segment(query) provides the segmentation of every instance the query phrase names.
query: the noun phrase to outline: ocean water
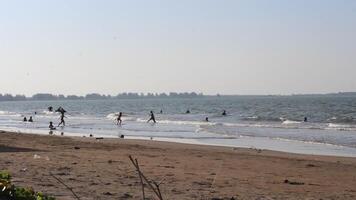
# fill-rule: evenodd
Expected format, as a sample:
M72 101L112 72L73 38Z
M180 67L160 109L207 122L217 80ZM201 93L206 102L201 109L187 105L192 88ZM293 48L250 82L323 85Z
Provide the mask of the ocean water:
M0 102L0 129L30 133L48 134L49 121L53 121L55 125L59 123L59 114L47 111L47 107L51 106L55 109L60 106L67 110L66 117L66 126L57 128L54 134L59 134L89 137L90 133L96 137L110 137L117 138L121 135L125 135L125 138L133 138L199 144L267 149L296 153L323 155L351 156L356 158L356 97L338 96L245 96L223 97L208 97L184 99L180 98L129 99L54 101L34 101ZM147 123L150 109L155 112L157 124ZM117 112L123 112L123 123L120 127L115 124L115 120ZM23 116L33 116L34 123L22 122ZM221 114L223 110L227 110L227 117ZM192 113L184 114L188 108ZM302 122L306 115L308 122ZM210 122L204 121L207 116Z

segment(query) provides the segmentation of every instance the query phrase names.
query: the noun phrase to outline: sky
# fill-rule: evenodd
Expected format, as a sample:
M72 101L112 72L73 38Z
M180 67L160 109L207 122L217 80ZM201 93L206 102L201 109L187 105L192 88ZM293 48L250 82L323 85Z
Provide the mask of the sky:
M116 94L123 92L202 92L206 94L276 94L323 93L345 91L356 91L356 0L298 0L294 1L274 0L125 0L0 0L0 93L23 94L28 96L36 93L71 94L83 95L87 93Z

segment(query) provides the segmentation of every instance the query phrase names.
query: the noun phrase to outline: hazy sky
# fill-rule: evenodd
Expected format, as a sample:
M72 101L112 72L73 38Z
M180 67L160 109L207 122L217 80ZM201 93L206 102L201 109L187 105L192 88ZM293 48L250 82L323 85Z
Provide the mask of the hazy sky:
M0 0L0 93L24 94L29 95L39 92L48 92L56 94L83 94L91 92L114 94L125 91L144 92L196 91L208 94L269 94L320 93L342 91L356 91L356 0L296 0L292 1L280 0L230 0L126 0Z

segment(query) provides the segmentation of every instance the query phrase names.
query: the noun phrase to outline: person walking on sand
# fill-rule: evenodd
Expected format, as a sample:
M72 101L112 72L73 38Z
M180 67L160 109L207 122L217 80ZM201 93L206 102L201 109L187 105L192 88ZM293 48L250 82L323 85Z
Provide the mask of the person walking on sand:
M117 120L117 125L121 125L122 121L121 116L122 118L122 112L119 112L119 114L116 120Z
M65 115L64 114L66 111L61 107L60 107L55 111L58 112L61 114L60 118L60 122L57 127L59 127L62 123L64 127L65 125L65 120L64 122Z
M150 117L148 121L147 122L147 123L151 121L152 120L155 124L156 122L155 117L153 111L150 111Z

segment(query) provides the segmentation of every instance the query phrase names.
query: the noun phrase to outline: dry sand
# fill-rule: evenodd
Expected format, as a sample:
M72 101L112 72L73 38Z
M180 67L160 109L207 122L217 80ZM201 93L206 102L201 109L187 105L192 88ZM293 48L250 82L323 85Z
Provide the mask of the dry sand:
M97 140L93 138L78 138L58 136L47 136L0 132L0 169L7 170L12 173L14 184L22 186L30 186L37 190L53 195L58 199L75 199L70 191L58 182L51 174L65 182L82 199L142 199L140 181L136 172L128 157L130 155L138 159L141 169L147 177L158 182L162 181L161 188L164 199L174 200L195 199L211 199L215 198L228 199L290 199L356 199L356 158L352 158L300 155L269 151L259 151L250 149L204 146L152 141L147 141L120 139L109 139ZM148 199L154 199L152 193L146 189Z

